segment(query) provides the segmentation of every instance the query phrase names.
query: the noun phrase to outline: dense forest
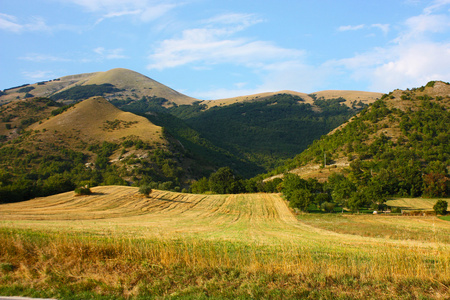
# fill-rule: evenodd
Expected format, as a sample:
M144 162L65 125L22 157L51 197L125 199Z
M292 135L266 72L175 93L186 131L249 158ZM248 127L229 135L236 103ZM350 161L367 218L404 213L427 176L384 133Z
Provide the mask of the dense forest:
M146 116L155 124L165 127L174 137L186 140L198 139L199 135L204 140L230 154L249 162L244 165L238 163L231 167L246 177L251 177L270 170L279 165L287 158L291 158L302 151L316 139L345 122L363 108L364 104L355 105L351 108L342 104L345 99L315 99L314 106L305 102L301 97L286 94L279 94L266 99L232 104L224 107L213 107L207 110L205 105L198 102L191 105L175 105L164 107L165 99L154 97L145 97L137 101L110 101L123 110ZM167 117L152 117L159 114L166 114ZM182 130L177 124L182 125Z

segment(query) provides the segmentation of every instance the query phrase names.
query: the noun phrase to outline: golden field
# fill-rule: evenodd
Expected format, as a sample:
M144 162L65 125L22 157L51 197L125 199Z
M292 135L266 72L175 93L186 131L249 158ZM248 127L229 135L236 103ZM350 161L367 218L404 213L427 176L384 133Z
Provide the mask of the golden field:
M138 193L138 188L117 186L93 187L91 196L77 196L70 192L20 203L0 205L0 275L0 294L48 296L69 299L83 295L90 298L173 298L194 299L211 298L382 299L448 299L450 295L450 240L450 223L435 217L395 217L391 216L310 214L295 216L279 194L202 195L175 193L156 190L147 198Z

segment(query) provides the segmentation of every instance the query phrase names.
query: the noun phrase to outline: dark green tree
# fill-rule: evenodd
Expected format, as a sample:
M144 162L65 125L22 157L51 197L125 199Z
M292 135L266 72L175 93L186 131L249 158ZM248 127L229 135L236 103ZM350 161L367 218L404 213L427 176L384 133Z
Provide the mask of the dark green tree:
M139 188L139 193L143 194L144 196L149 197L149 196L152 192L152 189L150 185L146 184L147 185L141 185Z
M205 177L202 178L192 183L191 188L190 188L192 193L197 194L202 194L208 191L209 191L209 182L207 178Z
M209 181L209 186L211 191L218 194L226 194L235 193L236 183L239 179L229 167L222 167L210 176Z
M435 214L444 215L447 213L448 203L447 201L443 200L438 200L434 206L433 205L433 210L437 213Z
M312 201L312 195L310 191L302 188L302 189L295 190L290 197L289 202L290 207L301 209L300 210L305 212L309 209L308 208Z

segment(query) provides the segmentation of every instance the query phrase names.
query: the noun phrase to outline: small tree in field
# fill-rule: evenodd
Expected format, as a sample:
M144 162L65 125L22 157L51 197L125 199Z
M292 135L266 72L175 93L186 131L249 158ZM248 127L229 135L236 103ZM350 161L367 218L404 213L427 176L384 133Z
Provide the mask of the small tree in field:
M444 200L438 200L434 206L433 205L433 210L437 213L435 214L444 215L447 213L448 202Z
M75 193L77 196L86 195L91 195L92 193L92 192L87 184L86 186L78 187L75 189Z
M151 194L152 190L153 189L149 186L151 185L142 185L141 187L140 185L139 192L147 197Z

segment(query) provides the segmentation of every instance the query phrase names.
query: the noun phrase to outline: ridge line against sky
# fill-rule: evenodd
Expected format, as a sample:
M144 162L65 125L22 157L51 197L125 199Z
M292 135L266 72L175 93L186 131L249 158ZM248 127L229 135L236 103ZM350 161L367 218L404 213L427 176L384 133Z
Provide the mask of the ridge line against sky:
M76 74L103 71L119 67L134 70L189 96L201 99L216 99L272 91L289 90L310 93L322 90L339 89L387 92L397 88L403 89L421 86L432 80L450 81L450 0L388 0L370 1L342 0L295 1L287 0L232 0L224 1L202 0L18 0L14 1L0 0L0 37L2 41L0 56L0 89Z

